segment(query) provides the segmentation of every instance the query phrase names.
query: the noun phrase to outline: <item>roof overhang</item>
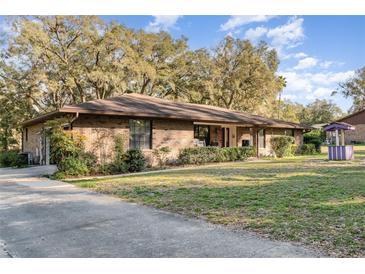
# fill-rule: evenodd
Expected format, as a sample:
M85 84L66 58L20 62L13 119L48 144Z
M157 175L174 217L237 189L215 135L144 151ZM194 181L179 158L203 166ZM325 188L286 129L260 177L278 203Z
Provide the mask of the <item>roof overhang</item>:
M242 126L251 127L274 128L300 129L302 130L309 131L313 129L313 128L297 124L275 123L277 124L263 123L248 123L244 121L226 120L227 119L217 120L212 120L181 117L173 115L166 115L160 116L153 114L126 112L110 111L90 110L71 108L66 107L59 110L47 113L37 117L33 119L28 120L22 123L22 126L25 127L44 122L48 120L61 117L68 114L73 114L77 115L82 114L98 115L109 116L120 116L128 118L132 118L135 117L143 119L160 119L192 121L195 123L218 124L226 124Z
M53 112L47 113L33 119L25 121L22 125L24 127L43 122L52 119L61 117L70 114L83 115L88 115L119 116L127 118L152 119L190 121L200 123L230 124L233 125L247 125L247 127L266 128L299 129L299 130L310 131L312 128L296 123L288 122L276 119L271 119L256 115L246 114L235 111L213 107L209 107L186 103L180 103L177 105L166 100L156 101L161 99L154 99L148 96L141 97L136 95L132 99L131 104L135 104L136 108L129 108L128 105L131 98L126 95L128 100L119 104L113 104L112 99L106 100L96 100L94 105L89 102L77 105L67 105ZM154 100L149 108L148 100ZM117 102L121 100L119 96ZM100 105L104 106L101 109ZM143 102L143 108L141 106ZM82 104L87 104L86 106Z

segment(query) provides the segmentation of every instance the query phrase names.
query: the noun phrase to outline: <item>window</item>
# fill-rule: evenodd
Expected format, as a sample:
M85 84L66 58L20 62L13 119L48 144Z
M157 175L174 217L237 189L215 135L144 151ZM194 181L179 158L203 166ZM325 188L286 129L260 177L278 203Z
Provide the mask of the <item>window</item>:
M27 143L28 139L28 128L25 128L25 140Z
M259 148L264 148L266 147L265 136L265 129L260 129L258 132L258 144Z
M210 127L207 125L194 125L194 139L199 139L197 140L204 141L205 143L205 145L210 145Z
M129 120L130 135L129 136L129 147L132 149L152 149L152 132L151 121L149 120Z
M294 136L294 129L287 129L285 130L284 131L284 135L289 136L295 137Z

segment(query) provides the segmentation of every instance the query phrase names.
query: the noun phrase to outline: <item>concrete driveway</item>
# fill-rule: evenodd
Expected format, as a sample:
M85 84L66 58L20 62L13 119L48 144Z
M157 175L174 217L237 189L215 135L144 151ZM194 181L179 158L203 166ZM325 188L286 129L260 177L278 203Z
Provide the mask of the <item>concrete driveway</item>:
M43 173L53 173L54 167L36 167L23 169L0 169L0 257L317 257L321 255L313 250L287 243L268 240L247 232L233 232L223 227L212 225L202 221L189 219L184 217L135 204L127 203L115 198L99 194L61 182L38 177Z

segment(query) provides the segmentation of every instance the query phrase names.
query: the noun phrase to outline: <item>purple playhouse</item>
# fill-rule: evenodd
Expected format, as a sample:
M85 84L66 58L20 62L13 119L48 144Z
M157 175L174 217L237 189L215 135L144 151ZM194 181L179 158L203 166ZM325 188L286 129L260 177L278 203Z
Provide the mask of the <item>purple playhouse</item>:
M327 125L322 128L327 132L330 132L331 135L335 137L335 145L329 145L328 148L328 159L331 160L352 160L354 159L354 155L353 146L351 145L345 145L345 131L348 130L355 130L355 127L350 124L342 122L334 122L332 123Z

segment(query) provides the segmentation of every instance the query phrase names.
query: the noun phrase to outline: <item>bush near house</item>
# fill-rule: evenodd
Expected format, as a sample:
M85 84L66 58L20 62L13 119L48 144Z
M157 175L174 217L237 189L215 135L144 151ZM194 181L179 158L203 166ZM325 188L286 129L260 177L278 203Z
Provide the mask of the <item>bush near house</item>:
M87 166L85 161L81 158L69 157L64 159L58 164L58 168L60 172L62 172L66 175L73 176L88 175L90 171L88 166Z
M0 166L3 167L10 167L15 166L16 159L18 154L18 152L14 151L5 151L0 153Z
M186 148L181 150L177 161L181 164L199 164L217 162L224 162L242 160L255 156L255 149L252 147L236 147L226 148L212 147L208 146L206 147L202 147Z
M169 147L164 146L164 147L157 148L153 150L153 156L157 159L158 163L159 166L162 167L166 165L167 161L167 157L171 150Z
M47 125L50 129L48 133L52 149L51 152L51 161L57 164L58 170L54 176L59 179L69 176L73 176L88 175L95 165L97 158L90 153L85 152L84 147L84 136L72 131L64 131L63 129L64 119L48 121Z
M318 130L314 130L312 131L304 134L303 137L303 143L306 144L313 144L315 147L316 152L319 153L321 152L321 146L325 140L325 135L324 131Z
M310 143L311 144L303 144L298 148L297 153L297 154L304 155L313 155L318 153L316 148L315 145Z
M115 142L114 149L115 147L114 161L110 164L106 164L100 167L99 171L103 174L109 174L124 173L128 172L129 167L127 163L126 162L126 154L124 148L124 144L125 140L123 135L119 134L114 138L114 144Z
M292 146L295 140L294 137L290 136L274 136L276 137L272 137L270 141L271 142L271 146L277 157L280 158L291 156L293 156L293 153Z
M141 150L139 149L131 149L126 152L125 161L126 164L129 172L138 172L144 170L146 165L146 160Z
M6 151L0 152L0 167L26 167L28 164L28 160L25 154L19 154L18 151L11 150L13 151Z

